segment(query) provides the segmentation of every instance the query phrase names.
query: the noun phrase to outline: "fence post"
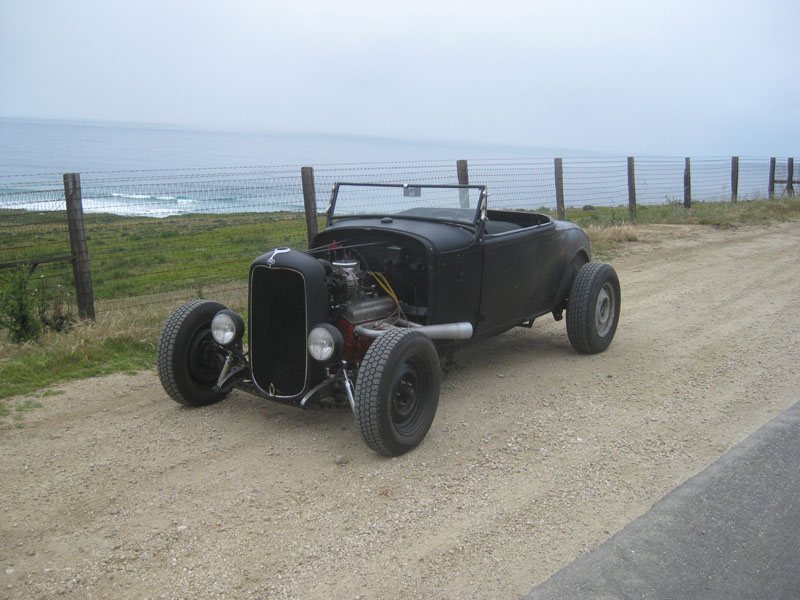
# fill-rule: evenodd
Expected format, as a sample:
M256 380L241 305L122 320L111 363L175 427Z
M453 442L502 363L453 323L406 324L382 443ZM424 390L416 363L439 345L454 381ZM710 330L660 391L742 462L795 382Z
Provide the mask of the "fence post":
M457 169L458 183L461 185L469 185L468 164L467 160L462 159L457 161L456 165Z
M555 176L556 197L557 209L557 214L559 219L565 219L564 191L563 186L563 167L562 158L554 158Z
M739 156L733 156L731 164L731 202L736 203L738 199L738 190L739 168Z
M768 188L768 195L769 199L774 199L775 184L776 162L776 158L771 156L770 161L769 173Z
M690 158L686 156L685 160L684 179L684 208L691 208L691 175Z
M456 167L457 165L457 171L458 183L461 185L469 185L469 180L468 165L467 160L460 159L462 160L457 160ZM459 191L460 208L469 208L469 190L463 189Z
M318 222L316 197L313 167L301 167L301 176L304 200L304 205L307 228L308 244L310 249L312 241L318 232Z
M82 197L79 173L66 173L63 177L72 260L76 296L79 318L95 320L95 311L93 299L93 288L88 256L88 250L82 205Z
M787 181L785 191L786 194L790 196L794 196L793 183L794 176L793 157L787 158Z
M631 156L627 158L628 193L630 218L634 222L636 218L636 199L635 174L634 157Z

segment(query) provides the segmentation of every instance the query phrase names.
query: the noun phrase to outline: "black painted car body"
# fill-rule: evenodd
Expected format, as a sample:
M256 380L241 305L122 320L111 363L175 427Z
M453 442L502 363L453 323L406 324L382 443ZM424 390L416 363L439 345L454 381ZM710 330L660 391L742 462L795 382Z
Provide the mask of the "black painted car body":
M175 400L190 405L210 403L192 401L195 388L180 381L189 380L219 400L234 386L275 401L301 406L351 406L367 445L389 456L407 451L422 441L433 419L439 390L439 357L449 357L461 345L498 334L518 325L530 326L535 318L551 313L558 321L567 309L569 339L580 352L599 352L611 343L619 316L619 282L610 266L591 262L589 239L578 225L537 213L489 209L486 187L337 183L333 189L325 229L316 235L307 253L280 247L259 257L251 264L249 280L249 356L240 342L227 342L222 329L234 327L224 318L208 320L213 308L181 307L168 322L159 345L159 372L165 388ZM173 365L187 362L176 354L189 352L196 346L206 353L195 376L190 372L198 357L188 357L189 373ZM182 337L203 338L204 344L181 344ZM209 393L208 372L220 372ZM569 298L580 295L572 307Z

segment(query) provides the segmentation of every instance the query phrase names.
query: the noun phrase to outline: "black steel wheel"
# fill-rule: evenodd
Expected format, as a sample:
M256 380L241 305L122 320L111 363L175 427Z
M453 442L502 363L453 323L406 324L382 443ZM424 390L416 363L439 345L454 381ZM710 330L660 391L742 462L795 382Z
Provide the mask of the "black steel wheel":
M619 320L621 296L618 276L611 265L597 262L589 262L582 266L573 283L568 303L566 321L568 337L571 344L578 352L589 354L602 352L609 346L615 334Z
M163 387L172 399L181 404L192 407L205 406L219 401L226 397L228 393L214 390L225 360L225 355L213 340L211 333L211 322L215 314L226 307L220 303L206 300L195 300L184 304L173 312L165 324L160 337L157 350L157 363L159 376Z
M412 329L392 328L378 337L370 346L363 360L357 377L355 395L355 413L357 424L366 443L375 451L390 456L400 455L416 447L425 437L433 421L438 404L441 374L438 356L433 342L423 334Z

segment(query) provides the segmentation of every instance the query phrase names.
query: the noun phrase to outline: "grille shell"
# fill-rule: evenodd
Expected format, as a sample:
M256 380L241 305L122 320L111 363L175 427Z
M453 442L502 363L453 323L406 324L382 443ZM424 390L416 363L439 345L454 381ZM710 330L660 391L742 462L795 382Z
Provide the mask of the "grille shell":
M255 260L251 266L249 286L249 343L252 380L261 394L271 399L296 404L310 388L321 382L324 377L324 367L311 358L307 350L307 336L311 328L327 320L327 291L324 268L316 259L297 250L277 255L269 253Z
M250 346L253 381L261 390L278 397L292 397L301 393L306 387L308 360L306 349L307 328L306 301L306 286L302 274L292 269L257 266L252 270L250 287L251 291L251 333Z

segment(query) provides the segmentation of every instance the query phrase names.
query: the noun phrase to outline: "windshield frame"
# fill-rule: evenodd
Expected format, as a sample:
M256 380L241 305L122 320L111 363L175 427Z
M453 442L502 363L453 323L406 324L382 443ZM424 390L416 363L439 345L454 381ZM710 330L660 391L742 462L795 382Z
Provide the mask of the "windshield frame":
M334 221L359 218L378 218L387 217L414 220L422 220L476 226L485 219L488 195L485 185L473 184L427 184L405 183L372 183L350 182L336 182L332 188L330 200L327 210L326 228L332 225ZM342 186L384 188L413 188L474 190L478 192L478 200L474 209L472 219L470 223L453 219L407 215L400 213L383 213L379 212L367 213L361 213L335 214L336 203L339 195L339 191Z

